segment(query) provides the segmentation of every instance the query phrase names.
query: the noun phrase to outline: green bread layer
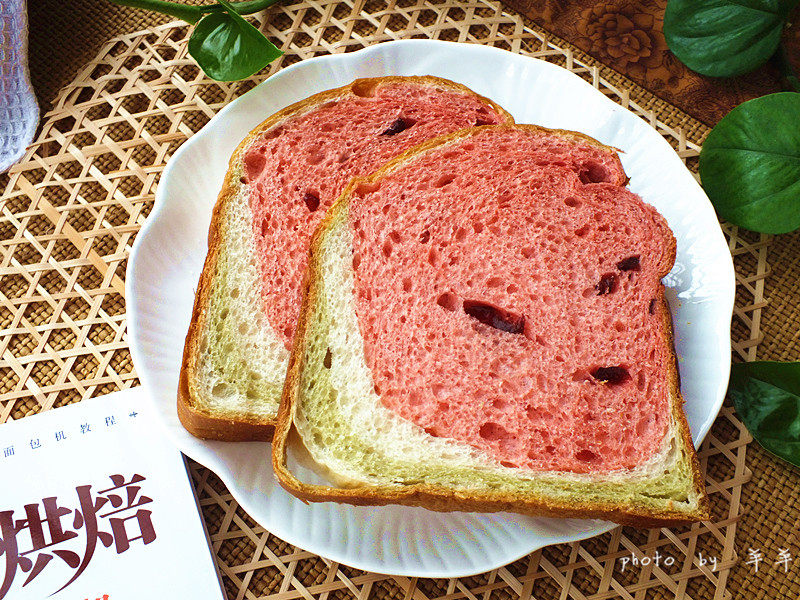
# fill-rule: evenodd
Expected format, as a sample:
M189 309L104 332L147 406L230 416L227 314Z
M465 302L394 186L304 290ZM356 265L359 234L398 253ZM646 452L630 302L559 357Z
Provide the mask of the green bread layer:
M214 279L205 312L206 318L200 337L205 340L206 350L201 349L199 355L205 364L198 364L195 384L206 391L199 396L209 401L209 405L201 404L198 408L235 417L275 418L283 386L283 371L286 365L267 360L263 355L266 345L282 347L282 342L276 338L273 342L258 339L271 333L259 330L257 310L252 303L261 300L258 287L244 286L241 280L242 262L246 260L244 245L231 249L229 243L220 245L217 251ZM239 244L248 244L247 239L240 229L244 226L225 214L225 227L230 229L229 236L240 236Z

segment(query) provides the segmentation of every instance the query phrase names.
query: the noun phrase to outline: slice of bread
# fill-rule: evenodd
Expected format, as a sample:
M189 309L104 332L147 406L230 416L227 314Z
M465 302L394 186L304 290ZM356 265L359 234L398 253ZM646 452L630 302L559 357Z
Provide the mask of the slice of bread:
M394 160L369 177L354 181L327 215L312 243L308 282L273 445L273 465L281 485L303 500L423 506L435 510L510 511L534 515L602 518L640 526L675 525L708 518L708 502L682 404L672 340L671 319L661 282L675 260L675 240L662 216L625 187L627 179L615 150L580 134L530 126L477 127L431 141Z
M253 131L235 151L213 215L209 233L209 250L198 286L191 324L187 335L179 385L178 416L187 430L199 437L230 441L271 439L301 297L302 280L311 235L326 211L353 176L369 174L388 160L423 141L473 125L514 122L503 109L461 85L436 77L386 77L358 80L349 85L312 96L273 115Z

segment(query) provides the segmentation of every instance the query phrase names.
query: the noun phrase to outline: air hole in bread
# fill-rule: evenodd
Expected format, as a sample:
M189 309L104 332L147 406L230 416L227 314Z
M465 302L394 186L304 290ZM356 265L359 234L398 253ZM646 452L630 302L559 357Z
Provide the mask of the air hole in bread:
M496 277L491 277L487 282L487 287L492 288L496 288L502 286L504 282L502 278Z
M247 184L247 180L246 177L242 176L241 175L240 180L239 178L240 184L244 185Z
M309 165L316 165L322 163L326 157L325 153L318 150L312 150L309 154L306 160Z
M639 255L636 255L625 258L617 263L617 268L622 271L640 271L640 259Z
M368 194L376 192L380 189L380 185L375 183L363 182L357 185L354 191L356 195L363 197Z
M492 402L492 406L496 409L498 410L502 410L506 409L509 405L508 401L503 398L495 398Z
M328 349L327 347L325 356L323 360L323 365L326 369L330 369L332 364L332 353L329 347Z
M637 387L640 391L644 391L646 387L646 379L645 375L643 371L640 371L637 376Z
M212 388L211 392L214 397L219 398L224 398L228 396L231 392L230 387L226 383L220 382L215 384Z
M236 287L235 287L230 290L229 294L231 298L235 299L239 297L240 293L238 288Z
M354 271L355 269L356 271L361 263L361 255L358 253L354 253L353 258L353 262L352 262Z
M434 184L434 187L439 188L445 187L454 181L455 176L451 174L446 174L448 175L443 175L438 178Z
M583 449L576 453L575 456L576 459L583 462L591 462L595 461L599 458L598 455L591 451L586 449Z
M655 313L656 304L656 300L655 299L651 299L649 305L648 311L651 315Z
M457 310L459 306L459 302L458 298L454 293L447 292L440 295L437 300L437 304L442 307L449 311L453 312Z
M426 229L421 234L419 239L420 243L424 244L428 242L430 239L430 231Z
M255 181L264 169L266 162L266 157L256 148L254 148L245 154L243 161L244 163L244 169L246 178L251 181Z
M582 166L579 175L580 181L585 184L592 183L600 183L609 181L609 174L604 165L593 161L586 161Z
M582 204L581 203L577 198L570 196L564 199L564 204L569 207L574 208L578 207Z
M599 283L594 287L597 291L597 295L604 295L616 292L618 288L618 278L616 274L612 273L606 273L601 276Z
M354 82L351 88L352 93L357 96L363 98L370 98L375 96L375 92L379 84L379 82L375 80L359 80Z
M583 237L587 235L589 231L589 227L586 225L584 225L574 231L575 235L579 237Z
M390 240L386 240L383 245L382 248L382 252L384 256L384 257L388 258L391 256L392 250L392 244Z
M514 193L509 191L504 191L499 194L498 199L498 208L502 210L507 209L511 203L514 199Z
M594 379L602 383L609 385L619 385L624 383L631 379L628 369L622 366L611 366L607 367L598 367L591 371L591 374Z
M402 288L404 292L409 292L412 290L413 286L412 281L410 278L406 277L407 278L403 278L402 284Z
M403 132L413 126L416 122L416 120L405 117L400 117L391 123L380 135L383 136L393 136Z
M484 225L478 220L477 220L473 222L472 227L475 232L476 233L480 233L484 230Z
M261 223L261 235L264 236L268 233L269 229L269 218L264 218Z
M469 316L486 325L504 332L515 334L519 334L524 332L525 319L523 315L519 315L486 302L471 300L464 300L463 305L464 312Z
M306 206L310 212L314 212L318 209L320 204L320 200L319 193L311 190L307 190L303 196L303 200Z
M588 376L587 370L579 369L574 371L572 375L572 381L583 381L587 380Z
M431 390L433 394L437 398L441 398L445 396L447 392L447 388L444 385L438 384L431 385Z
M485 422L479 429L479 436L488 441L500 441L509 439L509 432L500 425L494 422Z
M438 252L435 248L431 248L428 253L428 258L427 256L428 263L432 266L436 266L438 262Z

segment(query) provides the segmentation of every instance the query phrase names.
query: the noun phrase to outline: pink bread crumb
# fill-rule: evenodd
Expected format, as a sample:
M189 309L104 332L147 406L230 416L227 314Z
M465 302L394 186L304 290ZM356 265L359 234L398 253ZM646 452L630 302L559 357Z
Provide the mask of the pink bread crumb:
M437 436L458 439L487 452L507 466L545 471L602 472L635 467L654 455L667 431L669 408L667 371L671 358L660 300L662 271L669 268L671 235L661 216L623 186L626 177L616 156L586 143L574 144L554 135L531 134L527 129L493 129L428 153L383 179L377 191L363 185L351 202L357 311L369 367L383 404Z
M311 235L328 209L352 177L368 174L390 159L425 140L470 126L504 122L505 118L478 97L430 85L395 81L373 86L355 86L356 93L289 120L267 133L250 147L244 156L245 181L256 191L249 196L262 278L262 295L268 320L289 349L300 309L301 289Z

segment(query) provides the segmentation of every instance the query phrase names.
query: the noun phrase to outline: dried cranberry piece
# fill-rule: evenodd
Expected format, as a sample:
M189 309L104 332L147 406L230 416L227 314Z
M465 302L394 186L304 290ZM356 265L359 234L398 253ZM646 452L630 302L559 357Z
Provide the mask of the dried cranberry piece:
M420 242L424 244L428 242L430 238L430 234L429 230L424 230L420 236Z
M484 324L505 332L516 334L524 333L525 316L518 315L485 302L470 300L463 300L463 309L466 314L474 318Z
M606 273L601 276L600 282L594 287L597 291L597 295L603 295L615 292L618 288L618 278L616 274L612 273Z
M621 366L612 366L608 367L599 367L590 372L594 379L609 385L619 385L631 379L631 377L627 369Z
M413 121L405 119L401 117L397 119L384 131L379 135L384 136L392 136L398 134L412 126L414 123Z
M318 195L310 191L306 191L303 199L306 205L310 212L315 212L319 207L320 203L320 199Z
M626 258L622 260L617 263L617 268L622 271L640 271L640 258L637 254Z

